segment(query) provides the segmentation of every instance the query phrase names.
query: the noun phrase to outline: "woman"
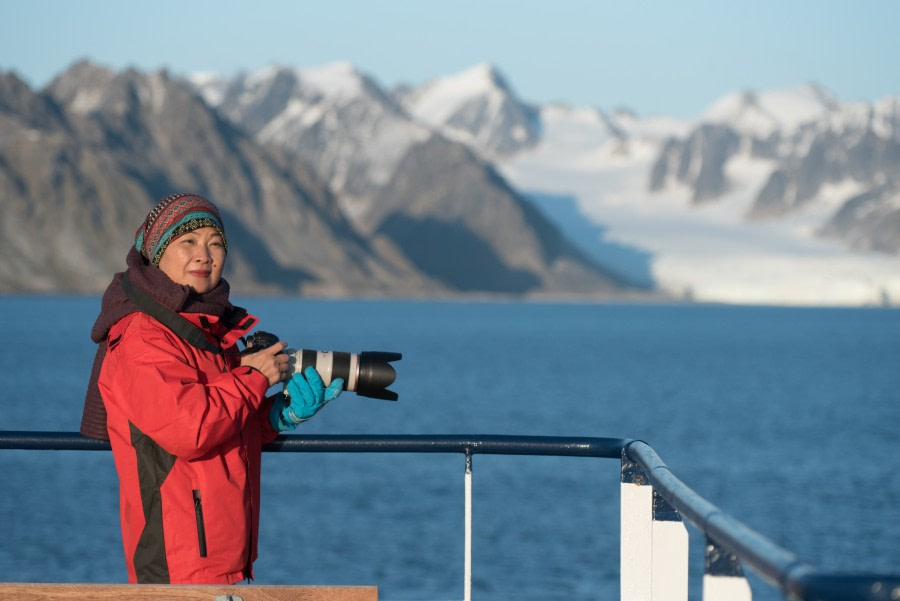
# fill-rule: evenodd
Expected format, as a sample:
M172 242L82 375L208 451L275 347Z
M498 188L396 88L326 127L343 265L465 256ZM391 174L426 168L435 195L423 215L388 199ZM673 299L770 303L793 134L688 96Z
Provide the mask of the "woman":
M120 484L120 517L129 581L133 583L225 584L252 578L252 565L257 555L261 448L281 431L295 428L340 394L343 381L337 378L327 389L313 367L290 377L283 392L266 398L268 388L287 378L288 364L284 341L251 354L239 354L236 342L258 323L256 318L229 302L229 286L222 276L228 246L221 215L213 203L196 194L175 194L162 199L144 220L126 259L127 271L115 275L106 292L91 336L99 345L86 400L82 434L110 440Z

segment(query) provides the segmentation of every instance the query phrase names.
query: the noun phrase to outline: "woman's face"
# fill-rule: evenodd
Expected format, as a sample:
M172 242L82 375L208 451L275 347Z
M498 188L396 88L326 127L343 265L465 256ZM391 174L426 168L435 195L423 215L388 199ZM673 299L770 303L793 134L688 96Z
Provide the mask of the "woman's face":
M159 268L176 283L188 286L196 293L202 294L211 291L220 281L226 255L224 241L216 229L212 227L203 227L172 239L163 254L159 263Z

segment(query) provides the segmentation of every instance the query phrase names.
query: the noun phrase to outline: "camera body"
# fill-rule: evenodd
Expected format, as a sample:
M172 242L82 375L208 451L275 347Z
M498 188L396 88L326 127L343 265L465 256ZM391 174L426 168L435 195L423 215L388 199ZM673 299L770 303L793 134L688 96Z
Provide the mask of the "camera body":
M365 397L396 401L398 397L397 393L387 389L396 379L396 371L390 363L402 359L402 354L393 352L371 351L356 353L287 348L284 352L289 355L289 364L290 374L301 373L310 365L317 370L326 385L336 378L343 378L344 384L343 389ZM241 354L256 352L279 342L278 336L267 332L259 331L247 336L244 340L247 347Z

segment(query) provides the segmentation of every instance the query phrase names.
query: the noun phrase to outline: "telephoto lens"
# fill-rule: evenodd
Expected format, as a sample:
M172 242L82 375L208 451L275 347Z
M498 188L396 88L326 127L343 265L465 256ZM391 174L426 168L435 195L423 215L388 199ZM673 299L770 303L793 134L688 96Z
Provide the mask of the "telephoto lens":
M387 389L396 379L396 371L390 363L402 359L401 353L374 351L369 351L356 354L346 352L285 349L290 358L289 365L291 373L301 373L309 366L314 367L327 385L336 378L344 378L344 390L356 392L357 395L378 399L396 401L398 394Z
M297 350L288 348L284 352L290 356L289 363L290 373L301 373L309 366L313 366L322 378L326 386L335 378L343 378L344 384L343 389L364 397L395 401L399 398L397 393L386 388L395 381L396 371L390 363L402 359L402 353L379 351L367 351L357 354L345 352L319 351L304 349ZM242 354L252 353L277 343L278 337L268 332L258 331L243 339L247 346Z

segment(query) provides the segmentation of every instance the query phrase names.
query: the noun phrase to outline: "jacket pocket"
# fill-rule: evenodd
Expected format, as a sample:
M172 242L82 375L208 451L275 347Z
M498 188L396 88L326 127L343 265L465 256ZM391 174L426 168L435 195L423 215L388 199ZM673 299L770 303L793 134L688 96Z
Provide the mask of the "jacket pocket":
M204 520L203 516L201 494L199 490L193 490L192 492L194 504L198 538L200 557L207 557L207 551Z

